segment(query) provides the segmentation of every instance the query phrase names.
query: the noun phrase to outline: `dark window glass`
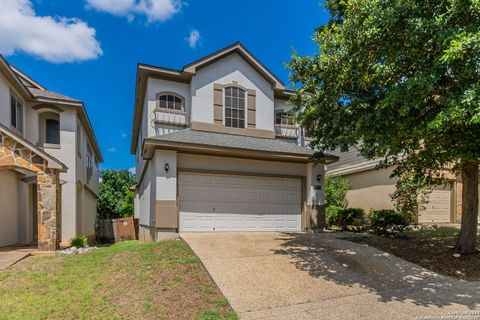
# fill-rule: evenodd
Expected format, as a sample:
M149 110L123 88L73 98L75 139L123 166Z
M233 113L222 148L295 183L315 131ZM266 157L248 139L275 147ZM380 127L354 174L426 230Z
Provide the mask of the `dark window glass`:
M46 122L46 143L53 144L60 144L60 124L58 120L52 119L47 119Z
M22 132L23 128L23 106L22 104L15 96L11 95L11 125L19 131Z

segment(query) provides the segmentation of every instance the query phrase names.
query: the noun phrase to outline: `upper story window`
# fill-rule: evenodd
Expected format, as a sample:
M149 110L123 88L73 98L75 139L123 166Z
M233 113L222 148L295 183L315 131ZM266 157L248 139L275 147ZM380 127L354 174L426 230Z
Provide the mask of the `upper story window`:
M225 90L225 127L241 128L245 128L245 92L243 89L235 87L226 87Z
M184 111L184 99L179 96L174 94L168 93L163 94L161 93L162 94L157 94L157 107L160 108L172 110Z
M77 123L76 138L76 143L77 153L80 158L82 157L82 128L80 123Z
M86 151L87 149L86 156L86 179L88 184L90 184L93 174L93 154L91 145L87 141L87 146Z
M45 142L49 144L60 144L60 123L58 120L54 119L46 119L46 125L45 123L46 131L46 137Z
M275 124L278 125L282 125L293 126L294 124L293 120L291 118L291 113L288 111L282 110L275 112Z
M41 144L47 144L51 146L47 147L53 147L52 145L60 145L60 117L58 113L52 112L41 112L39 115L39 125L40 133L39 131L40 136L39 136Z
M24 131L23 130L23 106L22 102L13 95L11 95L11 125L20 132Z

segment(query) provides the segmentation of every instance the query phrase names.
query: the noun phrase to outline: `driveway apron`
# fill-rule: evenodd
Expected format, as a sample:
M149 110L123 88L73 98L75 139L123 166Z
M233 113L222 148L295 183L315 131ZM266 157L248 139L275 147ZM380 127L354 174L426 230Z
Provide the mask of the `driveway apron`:
M452 312L472 313L480 308L480 283L455 280L435 273L369 246L338 239L349 234L328 233L310 234L302 233L294 234L265 232L261 233L190 233L180 235L200 258L215 282L242 319L414 319L419 316L445 316Z

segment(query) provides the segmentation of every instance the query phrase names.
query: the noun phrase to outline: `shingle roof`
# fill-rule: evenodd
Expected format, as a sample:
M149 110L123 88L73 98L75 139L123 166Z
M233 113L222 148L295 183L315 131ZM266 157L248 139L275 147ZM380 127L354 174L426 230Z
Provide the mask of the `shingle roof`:
M278 139L272 139L238 135L218 133L194 130L190 129L184 129L175 132L151 138L149 139L161 142L183 143L210 146L222 147L239 149L257 151L284 153L309 156L313 154L312 150L308 148L299 146L293 143L289 143Z
M327 169L330 171L337 170L350 170L354 168L358 168L360 166L370 164L372 165L372 169L381 159L380 158L371 160L367 159L360 155L358 149L354 147L350 147L348 151L342 152L339 150L332 151L331 154L339 157L339 161L327 165Z
M49 90L44 90L31 87L27 87L27 88L32 95L36 98L46 98L59 100L77 102L81 102L78 100Z

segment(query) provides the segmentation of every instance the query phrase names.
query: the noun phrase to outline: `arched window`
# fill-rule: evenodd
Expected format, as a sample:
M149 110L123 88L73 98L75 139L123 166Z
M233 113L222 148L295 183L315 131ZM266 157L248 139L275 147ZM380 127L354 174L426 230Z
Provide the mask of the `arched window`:
M291 126L295 124L294 123L291 118L291 112L283 110L278 110L280 111L276 111L275 116L275 124L278 125L287 125Z
M60 144L60 123L58 120L54 119L46 119L45 124L45 142L49 144Z
M226 87L225 90L225 127L241 128L245 128L245 92L243 89L236 87Z
M157 95L157 107L165 109L183 111L184 109L184 99L177 95L170 93L162 93Z

